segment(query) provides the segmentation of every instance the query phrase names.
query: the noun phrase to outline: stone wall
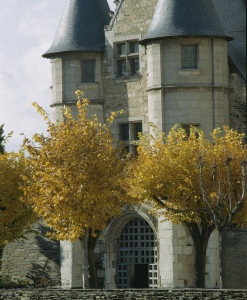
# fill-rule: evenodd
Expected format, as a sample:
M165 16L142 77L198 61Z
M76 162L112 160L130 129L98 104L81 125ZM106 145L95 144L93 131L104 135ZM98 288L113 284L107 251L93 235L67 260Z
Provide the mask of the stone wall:
M225 254L225 274L226 288L246 288L247 286L247 255L247 228L232 228L232 230L228 233L227 238L227 244Z
M175 299L186 300L226 300L231 299L242 300L247 299L247 290L201 290L197 289L165 290L161 289L153 290L148 289L146 290L58 290L39 289L35 290L0 290L0 300L68 300L72 299L91 300L95 299L108 300L171 300Z
M229 75L229 84L230 88L229 92L230 116L230 127L240 132L246 133L247 118L246 109L247 108L246 103L246 82L236 73L234 73L230 68L230 71L232 71Z
M27 234L26 239L20 239L15 242L9 243L4 250L0 275L8 275L12 279L29 280L30 283L36 283L42 279L46 279L54 286L60 286L60 249L58 241L47 239L46 234L49 229L41 223L37 223L33 229L34 233Z
M104 109L107 118L107 113L123 109L127 113L120 116L121 119L117 119L112 129L113 134L116 141L119 140L118 123L141 121L145 127L143 129L144 132L148 132L148 126L146 125L149 121L148 116L148 106L146 88L147 87L146 52L145 47L139 45L139 59L140 67L138 75L132 76L129 74L125 77L117 77L116 43L127 42L141 39L148 29L151 22L157 0L123 0L125 1L120 1L110 26L109 26L105 32L106 40L106 53L103 62L103 78L104 104ZM136 13L137 9L139 13L137 18Z
M213 121L215 117L215 127L221 127L229 124L228 82L227 42L222 39L214 39L214 45L209 37L202 37L200 38L188 38L166 39L162 43L163 53L163 69L164 107L163 117L164 119L164 129L167 133L175 123L185 124L197 124L203 130L206 137L209 137L214 126ZM181 54L181 45L198 45L198 69L182 69ZM212 83L214 80L214 90L212 90ZM210 54L212 50L214 55ZM154 82L154 86L158 83Z

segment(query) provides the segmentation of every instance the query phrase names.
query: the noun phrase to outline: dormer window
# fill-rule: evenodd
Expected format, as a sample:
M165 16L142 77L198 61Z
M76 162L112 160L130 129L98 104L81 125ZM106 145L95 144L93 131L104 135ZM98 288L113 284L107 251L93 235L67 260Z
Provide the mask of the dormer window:
M197 69L198 67L198 45L182 45L181 53L182 59L182 69Z

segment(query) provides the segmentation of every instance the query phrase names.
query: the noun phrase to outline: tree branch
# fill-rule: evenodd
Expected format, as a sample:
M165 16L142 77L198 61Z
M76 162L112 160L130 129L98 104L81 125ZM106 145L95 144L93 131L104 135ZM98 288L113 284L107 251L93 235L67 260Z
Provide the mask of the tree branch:
M204 185L202 170L202 166L201 157L199 159L200 180L202 192L204 203L204 208L207 213L208 213L209 217L211 216L209 215L213 215L214 220L215 218L215 213L212 207L207 198ZM207 207L208 205L209 209L208 211Z
M164 201L165 200L160 199L155 195L153 195L153 200L157 203L162 205L166 210L171 211L175 213L184 213L188 212L197 211L197 212L201 211L205 212L205 209L177 209L169 207Z
M229 212L231 215L232 209L232 195L231 180L230 168L230 164L231 158L229 158L226 160L227 170L228 178L229 194ZM231 216L228 217L231 218Z
M232 217L234 217L242 208L243 207L246 193L246 170L245 165L246 167L246 161L242 161L241 165L242 173L242 190L241 199L236 205L236 206L232 212Z
M217 186L216 181L217 183L216 179L216 175L215 171L217 167L218 166L214 165L213 168L212 174L213 180L214 189L216 194L216 200L217 198L216 205L218 205L220 197L219 195L220 195L219 191L217 190Z

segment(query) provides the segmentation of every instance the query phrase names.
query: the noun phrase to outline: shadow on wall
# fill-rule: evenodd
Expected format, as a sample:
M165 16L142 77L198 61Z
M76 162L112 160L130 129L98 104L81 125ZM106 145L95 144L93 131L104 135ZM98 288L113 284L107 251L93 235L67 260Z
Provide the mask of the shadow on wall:
M51 261L60 269L60 246L59 241L47 238L47 233L53 231L44 225L40 224L37 229L38 229L39 234L35 236L35 238L40 254L40 261L36 262L32 262L31 268L29 270L26 276L29 280L33 282L35 286L47 286L55 284L60 284L60 279L58 278L57 282L54 282L54 276L51 275L53 271L51 265Z

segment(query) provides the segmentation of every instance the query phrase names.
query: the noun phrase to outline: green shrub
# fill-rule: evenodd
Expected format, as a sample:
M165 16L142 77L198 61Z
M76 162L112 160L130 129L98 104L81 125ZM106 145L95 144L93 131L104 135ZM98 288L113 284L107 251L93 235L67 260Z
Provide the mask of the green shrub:
M0 289L5 289L22 288L27 288L29 286L29 282L28 280L12 279L9 276L5 275L0 275Z

